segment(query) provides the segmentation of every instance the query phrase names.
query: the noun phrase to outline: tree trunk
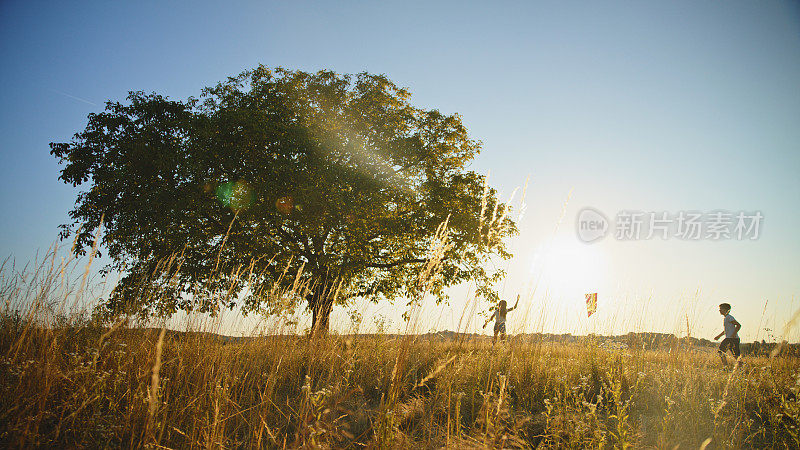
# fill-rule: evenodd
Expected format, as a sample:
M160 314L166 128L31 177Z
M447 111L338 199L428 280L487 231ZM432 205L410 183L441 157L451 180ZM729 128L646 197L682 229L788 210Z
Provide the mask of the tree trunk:
M312 321L311 336L324 336L328 334L329 330L329 319L333 304L335 294L334 289L335 283L326 277L315 284L309 299L309 307L312 312Z
M318 337L326 336L329 331L329 317L332 310L332 299L324 298L312 308L312 326L311 335Z

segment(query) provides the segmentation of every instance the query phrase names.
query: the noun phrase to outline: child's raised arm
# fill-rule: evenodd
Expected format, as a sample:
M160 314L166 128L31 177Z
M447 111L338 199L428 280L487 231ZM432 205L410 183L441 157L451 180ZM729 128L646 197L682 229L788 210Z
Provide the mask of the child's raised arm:
M520 297L520 296L518 293L516 301L514 306L509 309L507 309L507 312L509 312L515 309L518 305Z

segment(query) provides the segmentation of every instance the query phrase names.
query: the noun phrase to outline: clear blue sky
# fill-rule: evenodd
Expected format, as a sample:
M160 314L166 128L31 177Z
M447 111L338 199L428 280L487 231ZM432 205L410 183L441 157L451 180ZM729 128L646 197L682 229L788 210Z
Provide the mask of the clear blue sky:
M101 110L104 100L122 100L129 90L153 91L180 99L199 94L201 88L260 64L307 70L383 73L412 91L415 105L460 113L473 136L485 145L473 168L479 172L491 171L490 182L506 196L531 177L521 235L511 244L516 254L503 295L527 292L536 273L534 259L552 235L567 193L573 190L557 242L575 238L573 222L580 207L592 206L612 216L620 209L665 211L760 210L764 216L761 238L755 241L695 242L620 242L608 238L591 250L599 259L597 277L582 265L576 279L564 279L572 260L562 255L563 272L543 282L551 298L526 299L534 315L543 303L562 317L548 321L547 329L577 332L643 329L674 331L685 308L677 299L700 288L702 294L691 306L700 334L717 328L715 305L725 299L734 304L734 315L750 318L742 332L745 339L753 339L765 301L769 300L768 315L777 327L800 303L800 250L800 11L797 2L396 2L236 2L221 4L194 2L1 2L0 12L0 253L24 261L53 241L78 191L57 181L59 167L49 153L48 142L65 140L85 126L87 113ZM580 313L584 301L577 293L589 289L601 292L597 323L579 319L556 322ZM457 295L436 326L454 330L466 293ZM509 325L530 328L512 317Z

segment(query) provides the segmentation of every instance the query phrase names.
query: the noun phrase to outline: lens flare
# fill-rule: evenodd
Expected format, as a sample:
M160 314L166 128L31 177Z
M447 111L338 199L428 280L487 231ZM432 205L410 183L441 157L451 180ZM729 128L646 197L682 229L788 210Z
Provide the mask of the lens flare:
M220 202L234 210L239 211L247 208L252 205L254 198L251 187L246 182L239 180L241 181L223 183L216 188L216 195Z
M284 196L277 199L275 203L276 209L281 213L285 215L289 215L292 211L294 207L294 201L292 196Z

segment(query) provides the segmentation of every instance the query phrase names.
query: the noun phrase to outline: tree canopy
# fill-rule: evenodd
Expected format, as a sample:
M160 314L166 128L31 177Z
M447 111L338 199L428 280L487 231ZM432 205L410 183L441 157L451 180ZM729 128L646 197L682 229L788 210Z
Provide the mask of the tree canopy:
M483 176L467 169L482 144L470 138L460 116L411 106L411 94L380 74L343 75L328 71L309 73L261 66L203 90L201 97L178 101L153 93L131 92L126 102L107 102L104 112L89 115L87 127L69 142L51 143L51 153L64 165L59 179L75 186L84 185L70 214L73 223L62 225L62 239L77 233L74 251L80 255L91 246L102 220L102 244L114 261L106 268L125 274L105 305L111 312L169 315L179 309L209 311L241 304L245 311L275 312L303 301L312 309L314 328L327 330L331 306L355 297L415 299L425 291L440 301L447 299L446 287L473 279L482 297L497 300L492 286L504 273L484 267L488 257L509 258L503 239L517 232L507 210Z

